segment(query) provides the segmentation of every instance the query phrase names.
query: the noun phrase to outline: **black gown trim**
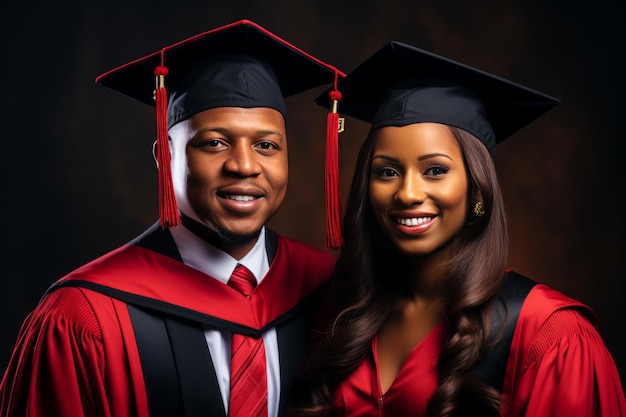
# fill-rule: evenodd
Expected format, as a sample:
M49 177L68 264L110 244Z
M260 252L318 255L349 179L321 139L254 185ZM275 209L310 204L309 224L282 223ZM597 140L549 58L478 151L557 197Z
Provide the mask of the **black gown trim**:
M150 417L165 417L177 415L183 415L181 393L179 382L176 376L176 365L169 342L168 334L165 322L161 317L145 312L141 309L128 304L128 309L132 324L142 367Z
M527 296L536 283L520 274L510 271L503 282L500 292L500 296L495 300L491 316L491 329L488 341L488 346L493 346L480 359L476 367L477 374L483 381L502 393L508 358L514 333L522 306Z
M517 273L509 271L501 286L499 295L494 302L491 313L491 327L487 342L487 350L482 354L474 369L479 380L502 393L510 349L522 306L527 296L536 283ZM492 416L499 416L498 411L490 407L483 399L479 399L470 394L462 408L470 411L471 415Z

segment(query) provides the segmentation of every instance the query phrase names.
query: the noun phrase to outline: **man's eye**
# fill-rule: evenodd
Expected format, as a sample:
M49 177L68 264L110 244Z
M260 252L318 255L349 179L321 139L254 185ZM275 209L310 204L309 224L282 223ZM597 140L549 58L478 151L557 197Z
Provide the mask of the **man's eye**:
M219 151L223 149L227 144L221 139L210 139L206 138L208 139L204 139L192 142L191 146L198 149L208 151Z
M261 142L256 145L259 148L263 150L269 150L274 149L276 148L274 144L270 142L264 141L265 142Z

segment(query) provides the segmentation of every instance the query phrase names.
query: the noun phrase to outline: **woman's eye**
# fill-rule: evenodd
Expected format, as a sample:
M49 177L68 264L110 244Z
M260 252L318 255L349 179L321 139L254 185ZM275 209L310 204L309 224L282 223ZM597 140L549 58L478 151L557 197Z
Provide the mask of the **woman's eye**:
M398 174L395 170L391 168L383 167L384 168L380 168L375 171L378 177L391 177L398 176Z
M436 166L428 168L425 172L425 175L439 176L440 175L446 174L448 171L448 169L443 167L437 166Z

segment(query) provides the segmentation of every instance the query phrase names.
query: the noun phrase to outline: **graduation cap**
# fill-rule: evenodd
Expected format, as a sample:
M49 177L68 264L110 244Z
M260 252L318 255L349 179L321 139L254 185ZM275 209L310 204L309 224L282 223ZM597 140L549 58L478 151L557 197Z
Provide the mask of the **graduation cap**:
M277 110L285 116L284 98L318 86L333 83L331 94L334 98L338 78L345 75L335 67L318 59L249 20L242 20L197 35L165 47L153 53L113 69L97 77L96 82L115 91L156 108L157 130L157 147L156 152L159 170L159 215L162 228L175 226L180 220L172 185L168 139L168 128L198 112L218 107L269 107ZM329 120L336 119L336 115L329 115Z
M461 128L478 137L494 156L496 145L553 107L561 102L556 98L503 78L401 42L392 41L379 50L346 76L339 84L342 95L340 113L371 123L371 130L386 126L401 126L422 122L436 122ZM319 105L328 105L328 98L323 95L315 99Z
M376 52L339 82L338 87L342 94L339 112L370 123L372 130L387 126L402 126L423 122L436 122L460 128L476 136L494 157L496 144L514 133L559 103L558 99L500 77L404 43L392 41ZM327 107L330 101L327 93L314 100L319 104Z

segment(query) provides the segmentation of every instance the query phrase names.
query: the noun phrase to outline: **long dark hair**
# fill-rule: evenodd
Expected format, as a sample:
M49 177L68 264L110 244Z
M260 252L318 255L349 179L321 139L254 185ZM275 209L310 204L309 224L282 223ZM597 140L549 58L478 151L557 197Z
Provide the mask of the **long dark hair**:
M294 416L328 416L332 410L334 390L364 359L371 348L371 340L384 324L393 306L407 291L407 260L384 235L373 213L369 197L370 168L377 134L374 130L368 137L362 146L358 157L345 214L343 232L345 244L337 263L331 283L332 318L325 332L321 333L311 347L295 389L295 407L291 410ZM457 416L472 411L459 407L477 398L497 411L501 394L476 378L472 370L484 348L489 329L489 311L504 276L508 251L508 238L503 203L493 161L486 148L477 138L462 130L450 127L462 151L469 180L468 201L470 209L464 228L452 241L452 256L448 264L449 272L445 293L446 333L437 365L438 387L428 403L428 415L432 417ZM479 195L487 213L481 217L471 212L474 195Z

